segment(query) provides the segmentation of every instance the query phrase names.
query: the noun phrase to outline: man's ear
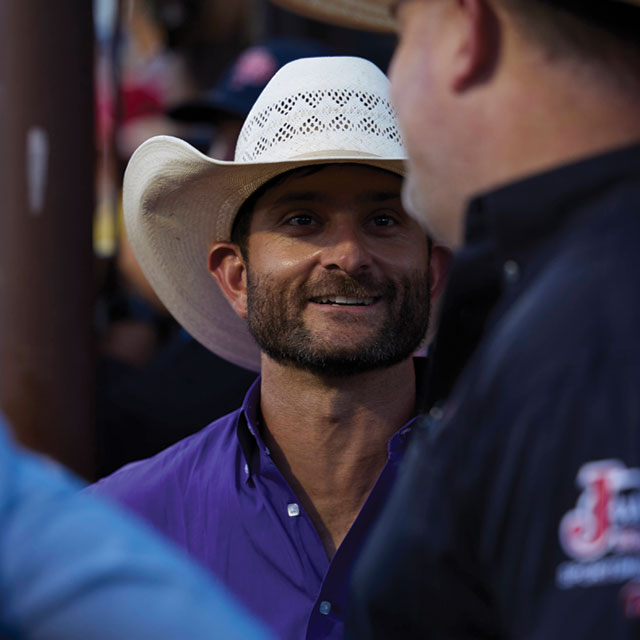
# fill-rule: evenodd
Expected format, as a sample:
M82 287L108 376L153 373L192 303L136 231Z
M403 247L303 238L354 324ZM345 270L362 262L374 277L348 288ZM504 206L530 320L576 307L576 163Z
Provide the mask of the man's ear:
M436 335L440 309L440 296L445 284L448 272L448 268L452 258L452 252L441 245L433 243L431 249L429 269L430 287L430 317L426 343L430 344Z
M436 301L442 291L445 283L449 265L452 258L452 254L450 250L438 244L433 243L431 249L430 262L429 266L430 288L430 294L432 303Z
M488 0L456 0L455 7L456 32L457 32L454 64L451 80L452 89L457 92L461 92L468 88L485 80L491 73L495 66L499 52L500 43L499 38L499 22L493 8Z
M247 297L246 274L246 265L239 248L236 244L228 242L219 242L212 245L209 255L208 264L209 271L217 281L224 295L236 313L243 318L247 318Z

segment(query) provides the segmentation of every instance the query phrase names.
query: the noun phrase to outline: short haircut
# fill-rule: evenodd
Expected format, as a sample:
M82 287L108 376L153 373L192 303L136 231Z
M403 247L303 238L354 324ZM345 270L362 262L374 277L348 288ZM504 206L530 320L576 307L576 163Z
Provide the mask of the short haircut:
M253 214L256 204L261 197L271 189L283 183L291 177L304 177L312 175L332 166L340 165L341 166L354 166L349 163L329 163L325 164L308 165L293 169L274 177L261 186L246 199L239 209L234 220L231 233L231 241L239 247L245 261L248 261L248 243L250 227ZM391 173L401 179L401 175L384 169L367 165L358 164L355 164L355 166L363 166Z
M588 65L594 73L615 82L623 89L640 91L640 7L620 2L605 2L601 0L497 0L515 17L522 33L541 46L551 60L570 59Z

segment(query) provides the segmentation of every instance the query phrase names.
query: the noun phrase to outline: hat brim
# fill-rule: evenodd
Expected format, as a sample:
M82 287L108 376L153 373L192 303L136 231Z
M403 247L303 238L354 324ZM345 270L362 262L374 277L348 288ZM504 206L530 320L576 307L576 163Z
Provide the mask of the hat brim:
M404 158L383 158L355 153L317 154L281 162L243 163L219 161L204 155L183 140L167 136L158 136L143 143L131 157L124 177L123 204L126 229L136 257L146 277L166 307L191 335L214 353L235 364L258 372L260 368L260 350L250 334L245 321L233 311L208 269L209 249L214 242L229 240L233 221L240 206L255 190L276 176L301 166L332 163L352 163L368 165L404 175Z
M341 26L371 31L392 32L396 31L396 24L391 12L393 0L272 0L275 4L304 16ZM612 2L633 5L640 8L640 0L606 0Z
M287 9L308 17L346 27L363 29L371 31L386 32L395 32L395 22L391 14L392 0L273 0L275 4Z

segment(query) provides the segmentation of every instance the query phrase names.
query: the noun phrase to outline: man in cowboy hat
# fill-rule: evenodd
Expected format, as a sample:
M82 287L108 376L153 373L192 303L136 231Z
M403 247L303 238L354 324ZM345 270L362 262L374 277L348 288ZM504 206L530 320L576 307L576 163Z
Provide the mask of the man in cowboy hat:
M397 29L400 39L391 70L392 93L409 154L409 174L404 190L405 203L436 237L457 248L443 307L429 388L432 411L414 436L402 476L355 574L353 637L494 638L631 638L640 633L640 260L640 2L636 0L282 0L284 4L316 16L370 28Z
M437 289L444 263L443 250L431 247L425 235L400 205L404 153L387 93L389 81L372 63L356 58L310 58L286 64L270 81L244 123L233 163L210 159L180 140L164 137L149 140L132 156L124 182L124 211L132 247L157 294L191 334L215 352L236 363L262 372L240 409L149 460L132 464L98 483L93 490L120 500L180 544L222 579L251 610L268 623L280 638L342 638L348 579L363 540L386 497L413 424L420 367L411 357L425 337L429 316L429 293Z

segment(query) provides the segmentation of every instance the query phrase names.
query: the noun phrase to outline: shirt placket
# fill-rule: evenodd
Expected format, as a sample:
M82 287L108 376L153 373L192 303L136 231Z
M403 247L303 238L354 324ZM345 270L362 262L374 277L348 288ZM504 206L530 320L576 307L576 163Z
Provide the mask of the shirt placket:
M386 464L362 509L356 518L351 528L329 564L309 618L306 634L306 640L317 640L329 638L343 638L344 629L349 580L356 554L353 547L360 550L366 533L372 526L380 510L381 503L393 484L398 466L406 448L406 443L416 419L412 419L390 439L388 447L388 456Z

